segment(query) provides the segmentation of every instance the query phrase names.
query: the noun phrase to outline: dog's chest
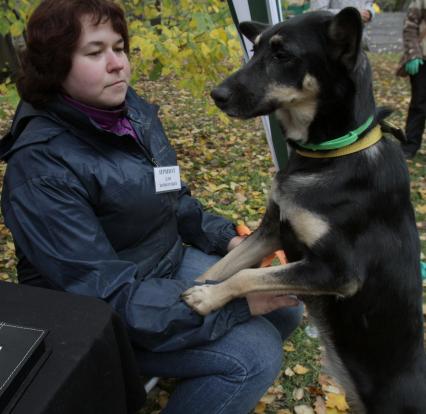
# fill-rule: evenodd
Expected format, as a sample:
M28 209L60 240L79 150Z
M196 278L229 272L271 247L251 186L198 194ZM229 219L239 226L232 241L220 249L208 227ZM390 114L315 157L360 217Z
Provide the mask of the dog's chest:
M326 217L305 206L299 201L296 200L296 193L302 191L307 191L307 181L316 179L316 177L311 177L303 178L303 185L298 185L299 178L296 176L284 182L280 182L279 175L274 180L272 186L272 200L279 206L280 212L280 221L289 223L293 229L297 237L301 242L310 247L330 231L330 226Z

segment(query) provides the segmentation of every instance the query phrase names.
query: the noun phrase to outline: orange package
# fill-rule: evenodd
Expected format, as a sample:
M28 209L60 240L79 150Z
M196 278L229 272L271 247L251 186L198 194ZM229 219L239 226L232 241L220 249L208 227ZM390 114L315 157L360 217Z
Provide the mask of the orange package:
M285 264L288 263L285 254L283 250L278 250L269 256L265 257L262 261L260 267L267 267L271 265L272 261L276 258L278 258L278 259L281 264ZM251 234L253 232L244 224L240 224L236 226L236 231L239 236L247 236Z

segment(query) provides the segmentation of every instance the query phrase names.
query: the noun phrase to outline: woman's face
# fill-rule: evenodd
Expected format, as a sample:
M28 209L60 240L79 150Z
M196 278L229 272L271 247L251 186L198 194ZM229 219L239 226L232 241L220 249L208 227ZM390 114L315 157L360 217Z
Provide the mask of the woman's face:
M81 19L82 30L77 47L72 57L72 67L62 86L71 97L85 104L101 108L109 108L117 106L124 102L130 77L130 67L127 55L124 51L124 42L122 36L114 31L110 21L94 25L91 16L85 15Z

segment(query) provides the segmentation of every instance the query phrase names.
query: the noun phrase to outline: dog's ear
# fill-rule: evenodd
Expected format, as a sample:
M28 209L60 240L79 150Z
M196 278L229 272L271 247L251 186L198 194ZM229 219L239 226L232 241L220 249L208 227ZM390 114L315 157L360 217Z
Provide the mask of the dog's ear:
M239 24L239 29L242 34L246 37L253 43L258 35L262 32L270 27L270 25L258 22L257 22L246 21Z
M340 61L350 70L354 69L360 49L361 45L363 27L361 17L359 11L352 7L347 7L338 13L332 20L328 29L328 36L331 42L331 54L334 59Z

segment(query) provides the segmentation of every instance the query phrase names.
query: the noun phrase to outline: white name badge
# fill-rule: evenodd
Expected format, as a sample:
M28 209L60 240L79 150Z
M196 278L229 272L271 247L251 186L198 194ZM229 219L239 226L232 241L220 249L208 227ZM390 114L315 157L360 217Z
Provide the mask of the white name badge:
M154 167L154 175L156 192L158 193L172 191L181 190L180 171L179 166L174 166Z

